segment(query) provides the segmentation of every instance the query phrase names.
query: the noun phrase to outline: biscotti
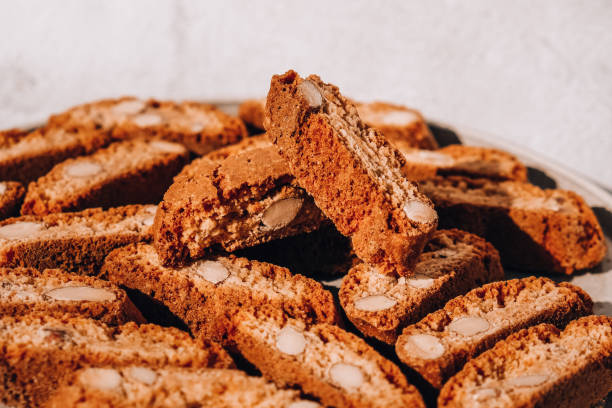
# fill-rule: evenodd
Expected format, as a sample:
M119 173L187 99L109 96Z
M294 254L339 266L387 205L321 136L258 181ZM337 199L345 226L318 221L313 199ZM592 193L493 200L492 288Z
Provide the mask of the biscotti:
M443 309L433 312L417 323L409 326L404 329L396 344L396 351L400 360L418 372L434 387L439 388L470 359L490 348L498 341L519 330L542 323L549 323L562 328L572 320L592 313L592 300L582 289L564 282L557 284L546 278L527 277L527 278L491 283L471 291L465 295L454 298L445 305Z
M323 405L338 407L425 407L422 397L416 388L408 383L399 368L379 354L362 339L334 325L324 324L307 325L302 321L288 318L276 308L269 307L242 311L236 318L235 330L232 335L242 355L259 369L264 376L272 380L279 386L300 387L303 392L317 397Z
M283 159L279 156L273 146L246 150L220 161L213 161L206 158L197 159L181 171L159 205L154 224L154 238L155 246L164 264L177 265L202 257L216 248L221 248L228 252L276 239L317 229L325 218L309 196L297 183Z
M292 70L283 75L276 75L272 79L266 107L270 122L268 134L301 186L312 195L317 205L334 223L341 233L351 237L355 253L366 262L378 265L383 273L409 274L418 256L436 228L437 216L429 199L417 189L417 185L405 179L401 169L405 162L400 152L391 146L379 131L365 125L360 119L354 105L340 94L337 87L324 83L315 75L302 79Z
M21 210L21 214L31 214L42 215L52 213L83 210L87 208L100 207L107 208L130 204L158 204L164 193L172 183L174 177L189 160L189 152L183 145L162 140L133 139L115 143L90 155L67 160L55 166L49 173L30 184Z
M203 155L215 149L238 141L246 135L246 128L240 119L228 115L211 105L187 101L179 103L151 99L143 100L131 97L102 100L77 106L63 113L51 117L49 121L54 124L65 127L76 124L93 122L96 126L110 133L114 139L124 139L142 136L159 138L180 143L196 154Z
M438 401L439 408L472 407L521 407L564 408L590 407L612 391L612 318L604 316L587 316L572 322L562 331L549 324L543 324L520 331L497 343L494 347L467 363L463 369L448 381L441 391Z
M191 408L195 407L224 408L243 408L247 407L266 408L315 408L320 407L319 403L301 399L297 390L281 389L260 377L249 376L239 370L225 369L213 369L195 370L180 368L154 369L135 365L122 368L85 368L77 371L67 384L59 388L46 405L47 408L139 408L144 407L167 408Z
M22 184L18 182L4 181L6 182L0 182L0 220L6 219L6 218L18 215L25 193L25 190Z
M496 180L504 180L527 181L527 168L516 157L508 153L495 149L461 145L450 145L435 151L411 148L400 142L395 142L395 146L403 153L406 163L403 169L406 176L412 180L421 180L433 178L439 176L459 175L468 177L485 178Z
M422 149L434 149L438 148L438 144L434 138L423 117L418 111L399 105L381 102L355 103L359 115L362 121L370 127L376 128L393 144L400 143L404 146Z
M265 110L266 98L262 98L260 99L251 99L243 101L239 106L238 115L246 124L255 129L260 130L264 130L266 117L265 116Z
M273 145L266 133L249 137L244 139L239 142L213 151L205 155L205 157L211 160L216 161L224 160L233 155L239 154L247 150L271 147Z
M25 316L0 318L0 393L2 403L27 407L40 405L63 380L77 369L87 366L113 366L140 365L151 368L180 367L203 368L207 367L224 368L233 367L233 362L227 353L217 344L193 340L188 334L173 328L164 328L154 325L137 326L134 322L112 328L98 321L81 317L69 317L55 318L42 314L31 314Z
M578 194L563 190L543 190L531 184L510 181L498 182L481 179L470 179L458 177L430 179L421 183L422 189L434 202L439 213L441 227L462 229L483 237L489 241L499 250L504 266L533 271L546 271L570 274L577 270L593 267L602 261L606 253L606 247L601 227L592 210Z
M108 256L101 270L102 276L117 284L131 289L135 289L160 301L187 324L194 335L226 344L228 331L231 325L231 318L241 307L271 305L285 311L295 318L310 322L336 323L339 318L331 293L327 292L318 282L300 275L292 275L287 269L270 264L230 256L205 259L178 269L163 267L153 247L143 244L138 244L117 249Z
M78 125L63 126L50 124L30 132L17 130L0 131L0 181L13 180L26 184L46 174L52 167L68 158L89 154L111 142L111 136L106 132L96 128L92 122L83 122Z
M485 283L503 279L504 275L499 256L494 247L480 237L458 230L439 230L434 235L419 258L415 268L415 276L397 278L380 274L374 266L363 263L352 268L342 282L339 294L340 302L348 318L365 336L374 337L389 344L394 344L404 327L419 320L429 313L441 307L449 300Z
M30 267L38 269L57 268L70 272L90 275L97 272L107 254L113 249L132 243L152 240L151 227L156 209L153 205L133 205L113 208L106 211L99 209L90 209L74 213L61 213L38 216L31 215L8 219L0 222L0 267Z

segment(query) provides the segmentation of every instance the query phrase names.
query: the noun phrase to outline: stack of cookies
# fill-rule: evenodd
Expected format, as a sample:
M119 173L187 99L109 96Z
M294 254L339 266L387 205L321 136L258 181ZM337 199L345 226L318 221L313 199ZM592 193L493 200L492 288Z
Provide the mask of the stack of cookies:
M236 118L206 104L121 98L85 104L51 117L40 129L0 131L0 402L0 406L21 407L522 407L589 407L612 391L612 317L593 316L593 302L586 292L574 285L549 278L597 266L606 255L604 235L595 214L580 196L570 191L541 189L527 182L527 168L515 157L500 150L458 145L440 147L419 111L383 102L354 102L315 75L304 78L291 71L273 77L267 98L243 102ZM525 278L504 280L504 266L525 272Z

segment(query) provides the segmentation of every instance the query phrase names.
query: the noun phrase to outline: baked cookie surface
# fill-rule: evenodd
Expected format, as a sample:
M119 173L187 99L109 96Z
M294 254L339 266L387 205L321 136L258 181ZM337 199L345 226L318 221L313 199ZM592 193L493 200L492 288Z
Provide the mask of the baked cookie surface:
M19 215L19 209L25 195L25 190L23 185L18 182L7 181L3 182L0 182L0 220Z

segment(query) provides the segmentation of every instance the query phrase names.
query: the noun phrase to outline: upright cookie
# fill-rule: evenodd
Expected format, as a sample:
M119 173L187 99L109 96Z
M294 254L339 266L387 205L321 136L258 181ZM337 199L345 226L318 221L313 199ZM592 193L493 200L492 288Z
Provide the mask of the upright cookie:
M450 145L435 151L416 149L398 141L395 145L404 156L406 163L403 169L406 176L412 180L422 180L434 178L438 176L460 175L468 177L485 178L496 180L504 180L527 181L527 168L516 157L508 153L495 149L461 145Z
M236 326L233 335L239 350L243 356L260 370L264 376L272 380L279 386L299 386L303 392L317 397L325 406L344 407L426 407L417 389L408 383L399 368L381 356L362 339L333 325L325 324L309 325L300 320L289 319L280 310L270 307L242 311L236 318Z
M229 252L275 239L311 231L318 228L325 218L311 198L297 183L284 161L277 153L273 146L245 150L219 161L213 161L206 158L195 160L179 174L159 205L154 227L155 246L164 264L175 265L203 257L213 249L220 248Z
M437 149L438 145L427 125L422 115L416 110L399 105L382 102L378 102L362 103L355 103L359 115L363 122L370 127L377 128L392 144L422 149Z
M0 222L0 267L30 267L38 269L57 268L72 272L91 275L97 272L107 254L115 248L137 242L148 241L152 238L151 227L156 209L153 205L146 206L132 205L107 210L91 209L75 213L63 213L35 216L31 215L8 219Z
M217 148L234 143L246 136L246 130L241 120L226 114L211 105L187 101L178 103L151 99L145 101L131 97L102 100L74 107L68 111L50 118L50 123L65 127L77 124L93 122L95 126L110 133L114 139L123 139L141 136L160 138L182 144L196 154L203 155Z
M362 263L352 268L342 282L339 294L340 302L348 318L365 336L374 337L389 344L394 344L404 327L419 320L429 313L441 307L449 300L458 295L466 293L472 289L488 282L503 279L504 274L497 251L493 246L481 238L459 230L438 230L419 257L415 270L415 276L397 278L380 274L375 267Z
M447 303L444 308L430 314L417 323L409 326L404 329L396 344L396 351L399 359L418 372L435 387L439 388L470 359L490 348L498 341L519 330L542 323L550 323L562 328L572 320L592 313L592 302L589 296L579 288L565 282L558 284L546 278L527 277L528 278L492 283L473 290L463 296L458 296Z
M439 408L462 407L546 407L563 408L590 407L612 391L612 318L604 316L587 316L572 322L562 331L549 324L543 324L520 331L497 343L494 347L467 363L463 369L448 381L441 391L438 401Z
M83 210L87 208L100 207L106 208L130 204L158 204L164 193L172 183L174 177L188 161L189 153L183 145L162 140L134 139L115 143L90 155L67 160L55 166L49 173L30 184L21 210L22 214L31 214L42 215L52 213Z
M96 319L108 325L117 325L132 321L139 323L144 323L144 318L127 296L125 292L110 282L87 276L80 276L55 269L49 269L42 271L30 268L0 268L0 316L20 316L35 312L43 313L50 316L59 317L67 313Z
M351 237L355 252L363 261L378 265L382 272L408 274L437 225L437 216L429 199L419 191L416 185L405 178L401 169L405 163L401 155L377 130L370 128L361 121L354 105L340 94L337 87L324 83L315 75L302 80L293 70L273 77L266 107L270 123L268 134L277 147L281 156L286 159L292 172L302 187L312 195L317 205L334 223L340 232Z
M153 369L136 365L122 368L85 368L76 372L66 385L60 387L46 405L49 408L103 408L138 408L145 407L168 408L212 407L237 408L251 407L264 408L316 408L321 406L317 403L301 399L298 391L279 388L260 377L249 376L239 370L225 369L212 369L196 370L181 368L171 368Z
M606 247L603 232L593 212L579 195L570 191L558 190L543 190L530 184L510 181L496 182L490 180L450 177L423 181L421 185L423 190L434 202L439 213L441 226L445 228L459 228L481 236L489 241L499 250L503 263L507 266L531 271L538 270L570 274L577 270L593 267L602 261L606 253Z
M287 269L270 264L230 256L205 259L177 269L164 267L152 246L143 244L138 244L117 249L108 256L101 270L102 275L117 284L139 291L160 301L187 324L194 335L204 338L227 343L227 334L231 326L231 319L241 307L253 306L258 307L268 304L284 311L295 318L310 322L336 323L339 318L331 293L327 292L318 282L300 275L292 275Z
M6 182L0 182L0 221L9 217L17 216L25 194L25 190L22 184L18 182L4 181Z
M38 406L47 399L54 390L77 369L88 366L98 367L111 366L116 367L139 365L151 368L184 367L203 368L207 367L224 368L232 367L233 363L228 354L217 344L195 341L187 334L177 329L131 323L116 327L109 327L99 321L80 317L53 318L43 314L32 314L24 316L0 318L0 402L7 404L25 407Z

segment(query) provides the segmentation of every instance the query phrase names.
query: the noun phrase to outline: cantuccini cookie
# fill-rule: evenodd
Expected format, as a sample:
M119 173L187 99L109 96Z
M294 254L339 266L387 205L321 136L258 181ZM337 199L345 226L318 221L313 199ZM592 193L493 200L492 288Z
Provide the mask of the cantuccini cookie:
M267 307L242 311L236 317L235 330L232 335L242 355L259 369L265 377L269 378L280 386L299 386L304 393L316 396L325 406L344 407L389 407L394 406L425 407L422 397L416 388L408 383L399 368L379 354L362 339L336 326L327 324L306 324L302 321L288 318L278 309Z
M91 277L72 274L58 269L49 269L42 271L30 268L0 268L0 316L14 316L23 315L33 312L40 312L52 316L59 317L65 314L79 315L99 320L109 325L117 325L132 321L139 323L144 323L144 318L127 296L125 292L110 282Z
M145 244L138 244L117 249L108 256L101 270L102 276L119 285L135 289L160 301L187 324L194 335L227 343L227 334L232 324L231 319L241 307L271 305L284 311L294 318L310 322L337 323L339 318L331 293L323 289L320 283L300 275L292 275L287 269L270 264L229 256L225 257L219 256L201 260L180 268L169 268L162 265L153 247Z
M55 166L49 173L30 184L21 210L22 214L31 214L42 215L52 213L83 210L87 208L100 207L106 208L130 204L140 204L159 203L168 187L172 184L173 178L189 160L189 152L183 145L163 140L133 139L115 143L90 155L67 160Z
M406 163L403 169L406 176L412 180L421 180L433 178L439 176L459 175L468 177L485 178L496 180L504 180L527 181L527 168L516 157L508 153L495 149L461 145L450 145L435 151L411 148L398 141L394 145L403 153Z
M187 101L178 103L151 99L143 100L131 97L124 98L103 100L77 106L63 113L50 117L50 123L65 127L75 124L94 122L95 126L110 133L114 139L124 139L139 136L154 137L176 142L182 144L195 153L200 155L205 154L215 149L238 141L246 135L246 128L240 119L228 115L211 105Z
M208 153L205 157L211 160L216 161L224 160L233 155L236 155L248 150L260 148L267 148L273 146L273 145L266 133L253 136L244 139L239 142L232 145L226 146Z
M429 199L419 191L417 185L404 177L401 169L405 162L400 152L390 145L380 132L364 124L357 113L355 106L341 95L337 87L324 83L315 75L302 79L292 70L285 74L272 77L266 108L270 123L267 133L278 148L280 155L286 159L292 172L302 187L312 195L317 205L334 223L340 232L351 237L355 252L363 260L372 264L378 264L381 271L387 273L409 274L418 256L436 228L437 216Z
M4 181L6 182L0 182L0 220L6 219L6 218L18 215L25 193L25 190L22 184L18 182Z
M581 289L565 282L557 284L546 278L527 277L527 278L491 283L449 301L444 308L430 314L417 323L409 326L404 329L396 344L397 355L403 362L418 372L435 387L439 388L470 359L490 348L498 341L519 330L542 323L549 323L561 328L572 320L592 313L592 302L589 296Z
M30 267L38 269L57 268L70 272L90 275L97 272L107 254L113 249L132 243L152 240L151 227L156 209L153 205L133 205L114 208L104 211L100 209L90 209L74 213L61 213L38 216L29 215L0 221L0 267Z
M246 124L255 129L260 130L265 130L265 119L266 121L265 110L266 98L262 98L258 99L252 99L246 100L241 103L239 107L238 115Z
M468 362L463 369L446 383L439 395L438 404L439 408L462 407L539 407L564 408L589 407L606 396L612 389L612 318L604 316L587 316L572 322L562 331L549 324L543 324L522 330L497 343L494 347Z
M402 146L423 149L437 149L438 145L427 125L422 115L416 110L399 105L382 102L376 102L364 103L356 102L355 104L359 115L362 121L371 127L377 128L393 144L400 143Z
M0 181L13 180L26 184L46 174L52 167L68 158L91 153L111 142L111 136L106 132L96 128L95 124L88 122L64 126L49 124L30 132L17 130L0 131Z
M209 369L197 370L181 368L171 368L155 369L134 365L122 368L85 368L77 371L67 383L56 391L46 405L47 408L96 408L100 407L115 408L139 408L144 407L167 408L191 408L195 407L226 408L314 408L321 407L317 402L301 399L297 390L281 389L260 377L249 376L241 371L229 369Z
M111 327L93 319L66 316L59 318L50 317L44 314L31 314L17 317L5 317L0 320L0 379L0 394L2 403L26 407L38 406L48 398L52 391L77 369L87 366L102 367L107 366L120 367L130 365L139 365L151 368L180 367L204 368L209 367L224 368L233 367L233 362L227 353L217 344L193 340L188 334L177 329L146 324L139 326L132 322L121 326Z
M206 158L197 159L181 171L159 205L154 224L154 238L155 246L163 262L169 265L176 265L202 257L215 248L231 251L288 236L311 231L319 227L325 218L309 196L297 183L285 162L277 153L273 145L268 147L251 149L232 155L221 161L213 161Z
M485 283L503 279L504 274L500 261L499 255L493 246L480 237L458 230L439 230L434 235L417 261L414 276L396 278L379 273L376 267L363 263L359 264L352 268L342 282L339 294L340 302L348 318L364 335L375 338L393 345L404 327L419 320L429 313L441 307L449 300Z
M421 183L422 189L434 202L439 213L442 228L459 228L480 235L489 241L499 250L503 263L508 266L521 269L547 271L570 274L577 270L593 267L602 261L606 253L606 245L601 227L592 210L578 194L563 190L543 190L531 184L508 181L498 182L482 179L471 179L459 177L429 179Z

